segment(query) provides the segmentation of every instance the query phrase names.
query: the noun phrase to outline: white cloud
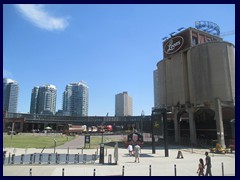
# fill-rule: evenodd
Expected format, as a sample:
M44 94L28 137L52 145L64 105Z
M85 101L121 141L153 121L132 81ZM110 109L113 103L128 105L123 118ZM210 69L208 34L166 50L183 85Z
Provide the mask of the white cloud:
M56 30L64 30L68 25L67 19L65 18L63 18L55 17L51 15L44 9L44 5L28 4L18 4L14 6L19 10L19 12L22 14L31 22L36 26L43 29L51 31Z

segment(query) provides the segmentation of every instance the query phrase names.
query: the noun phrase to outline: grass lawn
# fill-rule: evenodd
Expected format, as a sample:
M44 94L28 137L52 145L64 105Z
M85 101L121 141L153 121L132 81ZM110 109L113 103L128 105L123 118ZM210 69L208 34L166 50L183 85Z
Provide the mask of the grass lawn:
M100 136L91 136L90 145L91 148L95 148L100 147L100 145L102 142L102 137ZM108 137L104 136L103 139L103 143L105 144L105 148L106 146L109 147L113 147L112 143L114 142L114 146L115 144L115 143L117 140L111 137ZM88 143L86 146L87 149L88 145ZM110 144L112 145L107 145Z
M54 135L47 135L39 134L35 133L34 135L31 133L27 134L23 134L13 135L12 138L12 147L15 148L44 148L46 145L46 148L50 148L54 147L54 138L55 138L57 142L56 145L57 146L64 144L66 141L67 143L67 137L62 135L52 136ZM3 144L4 148L10 147L11 141L11 135L8 135L4 133L3 136ZM69 141L73 139L74 139L74 137L69 135L68 140Z
M15 148L53 148L54 146L54 137L56 140L56 147L74 139L75 138L74 136L70 136L66 137L65 135L56 135L48 134L48 135L40 133L23 133L16 135L12 135L12 147ZM114 148L116 142L118 142L118 147L122 148L126 148L125 146L124 139L120 136L117 137L105 135L103 137L103 144L104 142L106 148ZM99 147L102 141L102 137L100 134L99 136L91 135L90 141L90 148L93 149ZM11 141L11 135L7 135L6 133L3 133L3 144L4 148L6 148L10 147ZM147 146L150 145L151 147L150 142L148 143L147 143L147 142L143 144ZM87 143L85 147L87 150L89 146Z

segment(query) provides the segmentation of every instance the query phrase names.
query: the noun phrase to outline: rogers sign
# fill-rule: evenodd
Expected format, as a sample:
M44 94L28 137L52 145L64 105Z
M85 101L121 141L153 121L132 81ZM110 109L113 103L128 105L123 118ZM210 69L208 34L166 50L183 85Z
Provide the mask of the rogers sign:
M164 47L164 52L167 54L172 54L176 52L183 46L184 42L184 41L183 37L179 36L175 36L177 37L174 37L167 42Z

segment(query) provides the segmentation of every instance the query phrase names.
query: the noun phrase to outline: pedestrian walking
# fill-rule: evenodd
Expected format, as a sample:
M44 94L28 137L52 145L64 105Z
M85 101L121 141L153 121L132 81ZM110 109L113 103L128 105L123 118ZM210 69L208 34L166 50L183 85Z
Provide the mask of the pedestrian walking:
M211 159L209 155L208 156L208 152L205 152L205 157L206 155L205 161L206 171L205 176L209 176L207 175L212 176L211 169Z
M199 161L197 173L198 173L198 176L204 176L204 163L202 158L200 158Z
M140 162L139 159L141 149L139 145L137 144L134 148L135 158L135 162L138 161L138 164Z
M133 147L130 143L128 146L129 156L132 156Z

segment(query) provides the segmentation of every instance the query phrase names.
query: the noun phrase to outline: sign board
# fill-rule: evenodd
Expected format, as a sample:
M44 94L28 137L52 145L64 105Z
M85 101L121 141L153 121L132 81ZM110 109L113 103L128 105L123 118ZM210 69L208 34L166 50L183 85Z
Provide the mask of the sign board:
M99 163L105 164L104 163L104 144L102 144L104 143L100 144L100 150Z
M153 115L152 116L152 127L153 133L154 135L158 135L163 136L163 118L162 114L155 114Z
M180 50L184 43L184 40L182 36L177 36L172 38L165 44L164 49L164 53L169 54L167 55L172 54L173 54Z
M175 36L174 36L167 40L163 42L163 52L164 58L165 58L174 54L178 52L191 46L191 42L190 33L189 29L188 29L179 33Z
M85 143L89 143L90 145L90 135L85 135Z
M128 135L128 140L126 141L131 142L143 142L143 136L141 134L137 133L132 133Z

